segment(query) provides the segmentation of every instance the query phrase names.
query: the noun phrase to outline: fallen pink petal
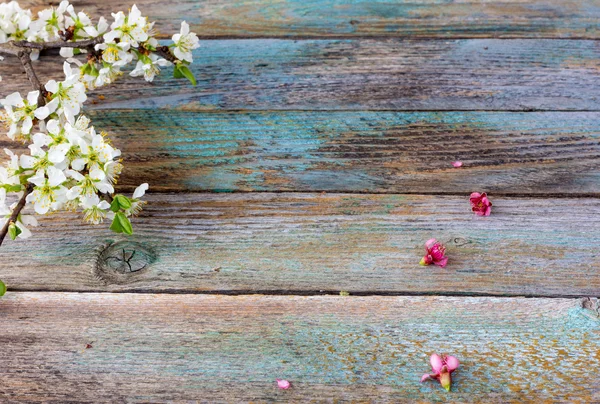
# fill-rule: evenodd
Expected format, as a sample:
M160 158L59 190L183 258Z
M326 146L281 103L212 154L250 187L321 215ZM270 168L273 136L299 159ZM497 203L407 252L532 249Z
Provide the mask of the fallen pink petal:
M432 354L430 358L430 362L433 372L432 374L424 374L421 378L421 383L429 379L434 379L439 380L440 384L449 392L451 388L451 373L455 371L459 366L460 363L456 357L448 355L444 355Z
M492 202L488 198L486 193L481 193L475 192L470 195L470 201L472 210L476 215L481 216L489 216L491 212Z
M448 259L445 255L446 248L443 244L439 242L434 238L428 240L425 244L426 253L424 257L420 260L420 265L426 266L432 264L442 267L442 268L446 266Z
M451 164L456 168L462 167L463 165L464 164L460 161L456 161Z
M291 386L290 382L286 380L280 379L276 379L277 383L279 389L289 389Z

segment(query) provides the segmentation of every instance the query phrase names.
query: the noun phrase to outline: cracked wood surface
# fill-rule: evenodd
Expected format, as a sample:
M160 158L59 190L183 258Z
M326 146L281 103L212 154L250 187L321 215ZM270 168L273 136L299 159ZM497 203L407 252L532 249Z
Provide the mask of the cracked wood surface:
M183 17L201 37L343 37L450 38L461 37L540 38L600 38L600 5L595 0L511 0L455 1L424 0L418 1L362 0L179 0L166 3L158 0L138 0L134 2L151 21L157 21L157 29L163 38L179 31L179 16ZM119 10L127 11L129 4L120 0L72 0L78 11L82 9L96 19L102 15L110 20L110 13ZM21 5L45 8L49 5L46 0L20 0Z
M179 402L192 399L204 402L464 402L509 403L536 402L599 402L600 392L596 376L600 363L600 323L595 310L583 309L579 299L562 299L411 297L363 297L221 296L126 294L10 293L0 300L2 324L0 366L0 399L5 402ZM462 365L453 375L453 389L449 394L436 382L419 383L420 376L430 370L428 358L432 352L445 352L459 357ZM278 390L274 378L286 378L292 382L291 390Z
M441 41L437 40L298 40L255 39L203 41L201 47L194 52L194 63L191 67L198 81L198 87L193 87L185 80L172 79L172 67L166 69L151 85L140 78L123 77L117 84L91 92L86 108L154 109L158 108L198 110L246 109L259 110L461 110L599 110L600 100L597 89L600 84L600 45L597 41L559 40L508 40L486 39ZM17 61L10 58L2 62L2 95L28 87ZM42 57L43 62L36 63L41 80L62 77L62 59L58 57Z
M596 296L600 288L599 267L595 246L600 245L600 201L596 199L561 199L493 198L493 216L482 218L471 214L468 197L396 195L250 193L243 194L156 194L148 196L148 203L141 217L134 219L134 236L128 238L111 233L105 225L98 228L82 223L77 215L58 214L43 218L33 237L25 242L11 242L2 246L3 261L12 263L0 269L0 278L7 283L9 290L122 291L188 293L310 293L347 291L364 293L461 294L525 295L530 296ZM424 253L424 242L434 236L448 245L448 268L422 267L418 264Z

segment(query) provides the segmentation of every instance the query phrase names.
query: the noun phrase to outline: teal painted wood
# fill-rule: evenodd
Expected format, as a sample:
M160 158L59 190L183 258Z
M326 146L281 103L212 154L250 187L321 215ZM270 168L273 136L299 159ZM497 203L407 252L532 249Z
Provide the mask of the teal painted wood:
M198 86L194 87L184 80L173 80L171 67L151 85L142 79L125 76L118 85L107 87L94 92L85 108L132 108L136 109L177 108L199 110L241 109L264 110L569 110L598 110L600 103L597 89L600 82L600 45L594 41L554 40L489 40L415 41L383 40L227 40L203 41L201 48L196 51L192 69L198 80ZM3 95L29 86L15 60L3 61ZM40 66L42 78L62 78L62 58L48 56Z
M513 403L534 402L599 402L600 394L596 376L600 363L600 322L595 311L582 309L579 300L560 299L399 297L336 297L246 296L242 297L175 295L33 293L13 293L0 300L2 320L0 367L0 400L7 402L175 402L199 400L205 402L434 402ZM453 390L448 394L437 382L418 383L422 374L430 371L428 356L434 352L444 352L458 356L462 366L453 374ZM277 390L275 378L290 379L293 388L286 391Z
M590 113L392 112L255 112L200 113L181 111L103 110L90 114L96 127L110 132L123 153L127 167L119 184L129 190L147 180L155 191L300 191L413 193L450 193L467 195L476 190L507 194L594 194L600 192L600 113ZM463 168L457 169L450 164L457 159L464 162Z
M457 197L402 195L312 194L291 193L185 194L150 194L142 217L134 219L134 237L119 236L108 230L108 224L96 227L83 223L77 214L58 214L40 219L41 227L34 229L34 237L25 241L7 242L1 248L0 278L7 283L9 290L88 291L119 291L187 293L258 293L317 294L322 292L440 294L468 295L473 294L568 297L575 296L596 296L600 288L600 272L595 247L600 245L600 199L501 198L490 195L494 204L492 216L480 219L471 212L467 194ZM419 266L419 261L424 254L424 242L434 236L447 245L449 260L448 268Z
M159 31L165 35L179 30L179 17L184 17L201 37L308 37L344 36L349 37L433 37L444 38L467 37L528 37L571 38L575 37L600 38L600 7L595 0L494 0L462 2L431 0L412 1L390 0L297 0L184 0L170 1L167 6L160 0L136 0L137 4L145 15L156 21ZM94 16L104 15L110 18L110 12L127 9L127 4L116 0L79 0L73 2ZM23 1L46 7L47 1Z

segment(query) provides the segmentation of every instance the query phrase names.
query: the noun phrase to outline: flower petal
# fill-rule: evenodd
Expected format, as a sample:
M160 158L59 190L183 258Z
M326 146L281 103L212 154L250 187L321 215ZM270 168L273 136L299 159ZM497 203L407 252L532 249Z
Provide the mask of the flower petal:
M444 359L445 362L449 372L452 372L458 368L460 363L456 357L448 355L449 356L445 356Z
M133 194L133 199L138 199L144 196L145 192L148 190L149 186L147 183L144 183L142 184L136 188Z
M439 374L442 369L444 365L443 364L442 358L440 356L436 354L432 354L430 358L430 363L434 372L434 373Z
M447 257L443 257L441 260L435 261L434 260L434 264L438 266L443 268L447 265L448 259Z
M283 389L289 389L291 385L289 381L281 379L276 379L278 387L278 388Z
M432 238L427 241L426 240L425 246L428 251L431 247L433 247L437 242L438 241L434 238Z

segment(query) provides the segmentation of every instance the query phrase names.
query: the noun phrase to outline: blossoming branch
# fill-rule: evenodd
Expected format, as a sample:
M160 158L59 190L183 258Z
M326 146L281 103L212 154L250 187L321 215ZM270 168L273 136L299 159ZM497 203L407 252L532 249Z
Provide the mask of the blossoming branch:
M129 75L151 82L164 66L174 65L174 78L186 78L195 85L196 81L189 67L193 61L192 50L199 47L199 41L186 22L181 23L181 32L172 36L173 44L162 47L157 40L153 22L149 22L134 4L128 14L121 11L112 14L112 23L102 16L95 22L83 11L78 12L65 0L56 8L52 7L39 12L35 17L30 10L22 9L16 1L0 4L0 61L5 57L15 57L19 59L34 90L25 94L15 92L0 101L5 110L0 115L8 130L6 134L11 140L27 145L29 152L20 155L8 149L3 150L8 158L0 170L0 246L8 233L11 239L26 238L31 235L30 227L38 225L34 216L23 213L30 208L39 215L61 210L77 210L82 212L83 219L92 224L101 224L105 218L112 219L111 229L118 233L133 234L130 218L140 212L144 202L140 200L148 188L148 184L141 184L130 197L114 194L114 185L123 168L120 151L113 146L107 133L95 129L90 120L82 112L82 107L87 98L86 91L117 82L129 65L135 64ZM61 81L50 80L42 85L34 70L34 61L46 49L60 49L60 54L65 60L63 70L65 78Z

